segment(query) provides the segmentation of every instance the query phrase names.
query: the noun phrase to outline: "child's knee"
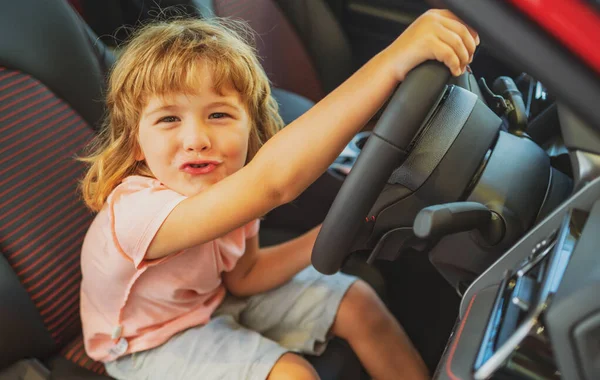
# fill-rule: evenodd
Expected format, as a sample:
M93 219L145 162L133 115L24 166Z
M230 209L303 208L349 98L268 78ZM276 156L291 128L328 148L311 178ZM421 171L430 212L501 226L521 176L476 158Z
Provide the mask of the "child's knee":
M308 361L301 356L291 353L286 353L275 363L267 379L268 380L319 380L319 377L316 371Z
M339 308L333 328L333 333L344 338L350 338L346 334L358 334L360 329L371 331L379 329L388 325L390 321L391 315L375 291L365 282L361 280L357 280L349 289L342 301Z

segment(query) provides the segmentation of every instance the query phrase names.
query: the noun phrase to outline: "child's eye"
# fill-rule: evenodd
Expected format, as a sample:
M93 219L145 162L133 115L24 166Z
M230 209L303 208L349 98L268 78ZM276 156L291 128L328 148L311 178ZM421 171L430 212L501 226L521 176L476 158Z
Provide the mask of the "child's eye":
M158 123L164 122L166 123L170 123L175 122L179 120L180 119L174 116L167 116L160 118L158 121Z
M209 115L209 119L219 119L229 117L229 114L220 112L216 112Z

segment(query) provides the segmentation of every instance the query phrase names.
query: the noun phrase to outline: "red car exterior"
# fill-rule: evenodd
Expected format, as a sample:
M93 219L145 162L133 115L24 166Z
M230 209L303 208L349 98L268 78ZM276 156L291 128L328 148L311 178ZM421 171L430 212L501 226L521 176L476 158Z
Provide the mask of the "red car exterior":
M580 57L600 75L600 3L594 8L593 1L575 0L509 0L525 14L562 42L568 48Z

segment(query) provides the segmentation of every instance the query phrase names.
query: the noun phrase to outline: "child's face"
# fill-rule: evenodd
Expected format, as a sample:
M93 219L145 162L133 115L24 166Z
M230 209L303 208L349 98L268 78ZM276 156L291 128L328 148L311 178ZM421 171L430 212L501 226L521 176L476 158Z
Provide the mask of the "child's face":
M169 188L183 195L192 196L209 186L232 174L244 166L247 155L251 120L238 92L232 88L224 86L220 94L214 90L209 69L204 68L197 74L203 78L196 94L190 95L178 93L163 97L157 96L151 97L142 112L139 127L139 141L141 152L137 159L144 160L156 178Z

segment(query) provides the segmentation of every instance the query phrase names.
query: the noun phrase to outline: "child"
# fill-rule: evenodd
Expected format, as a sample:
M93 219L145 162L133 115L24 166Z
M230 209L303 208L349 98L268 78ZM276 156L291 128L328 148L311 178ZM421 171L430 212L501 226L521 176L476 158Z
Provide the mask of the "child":
M324 350L330 335L346 339L372 377L379 379L426 379L428 371L401 328L371 288L361 281L346 275L323 276L310 267L310 254L319 228L289 242L261 250L258 243L259 218L273 208L293 200L325 170L413 67L430 58L442 61L458 76L470 61L479 38L448 11L429 11L413 23L396 41L295 122L278 132L282 123L266 77L252 49L242 40L243 33L219 20L183 20L147 26L135 35L111 73L107 99L107 128L93 154L86 159L92 164L82 184L84 201L98 213L88 231L82 248L81 312L86 352L94 359L104 362L109 375L123 379L318 379L315 369L298 353L318 355Z

